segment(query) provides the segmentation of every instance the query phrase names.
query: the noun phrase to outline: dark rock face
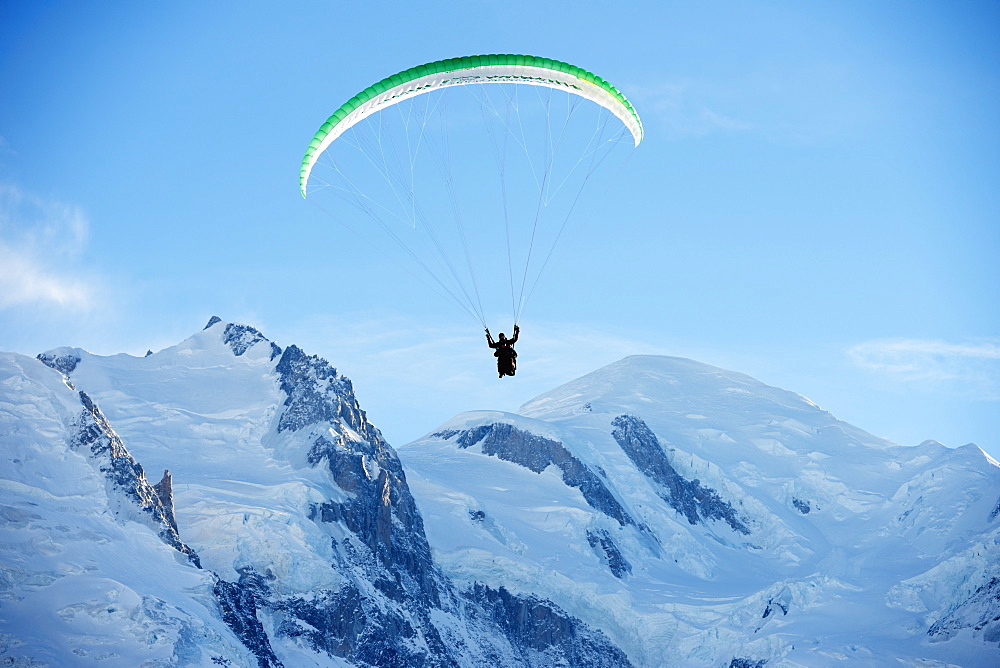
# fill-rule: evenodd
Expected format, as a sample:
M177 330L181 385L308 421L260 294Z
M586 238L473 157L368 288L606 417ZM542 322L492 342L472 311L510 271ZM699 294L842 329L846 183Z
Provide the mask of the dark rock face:
M770 598L762 615L762 619L766 619L780 610L783 616L787 615L789 610L789 600L784 595L779 595L778 597Z
M502 587L497 590L477 583L467 595L481 604L491 621L500 628L520 655L521 665L536 667L564 665L576 667L613 668L631 666L624 653L609 642L603 634L570 617L553 604L531 597L515 596Z
M178 530L174 508L172 489L172 477L169 470L165 470L162 479L154 487L158 497L164 510L164 514L168 522L176 533Z
M307 459L314 466L325 465L333 481L352 497L348 501L323 503L314 509L314 517L322 522L343 522L360 539L403 590L437 601L437 590L431 568L430 548L426 541L422 519L407 485L401 462L360 408L354 395L352 384L325 361L315 356L307 356L295 346L289 346L277 366L282 390L286 393L285 410L278 420L278 430L300 430L319 423L328 423L336 428L337 438L332 438L329 433L319 436L313 443Z
M257 615L257 600L253 590L242 584L228 582L220 579L215 584L213 592L220 607L222 619L240 640L257 658L259 668L279 668L283 666L272 650L269 639Z
M179 538L173 516L171 500L169 510L154 487L147 480L142 467L129 452L104 415L88 395L81 391L79 396L84 408L78 420L78 429L70 444L73 449L87 449L92 464L104 475L110 501L121 500L116 515L123 511L154 527L162 541L187 556L200 569L200 562L196 553Z
M767 664L767 660L755 660L744 658L733 658L728 668L763 668Z
M284 614L284 620L278 631L290 637L306 639L315 650L351 661L354 665L379 667L440 666L459 666L452 654L454 647L447 647L428 617L429 609L413 605L403 607L387 605L377 597L362 594L355 585L347 585L339 590L317 592L308 599L295 598L282 601L277 605Z
M734 530L744 535L750 535L750 530L738 515L734 508L713 489L702 486L699 480L686 480L671 465L656 436L641 419L627 414L614 418L612 435L639 470L659 487L659 496L687 518L690 524L694 525L710 520L720 520L725 522Z
M279 603L280 609L287 614L277 632L292 638L304 638L313 647L330 655L345 658L354 656L371 624L370 618L365 614L363 596L355 586L346 586L337 591L320 591L309 601L297 598Z
M520 430L509 424L498 423L478 427L462 432L443 432L435 435L444 438L450 438L459 433L457 444L464 449L481 442L482 453L526 467L536 473L541 473L550 465L556 465L562 472L562 479L567 485L579 488L586 501L593 507L619 522L622 526L638 524L622 506L597 474L575 457L559 442Z
M617 578L623 578L632 572L632 566L624 557L609 533L602 528L595 531L587 530L588 543Z
M385 573L371 573L380 589L393 600L402 601L409 596L417 596L435 605L439 604L439 587L433 570L430 549L425 537L422 519L403 477L401 466L397 472L382 466L374 478L365 470L364 455L338 452L331 448L323 452L314 448L314 452L327 461L329 470L336 480L345 482L354 496L351 500L339 503L329 502L320 504L314 513L315 518L326 523L343 522L359 539L377 560ZM322 438L316 445L325 447L330 444Z
M231 348L236 356L241 356L251 347L257 343L262 342L266 342L270 344L271 348L271 355L270 359L274 359L283 352L277 345L270 341L261 333L251 326L233 323L226 325L223 336L223 342ZM215 324L210 321L210 325Z
M351 383L321 358L306 355L295 346L288 347L277 365L282 390L286 393L285 410L278 420L279 430L298 431L320 424L332 426L336 437L327 432L314 440L308 456L310 464L325 467L333 481L349 496L345 501L329 501L313 506L312 519L327 524L341 523L352 533L347 539L334 542L338 570L347 573L364 573L364 582L347 585L338 591L281 601L280 608L291 622L282 625L280 632L309 639L315 649L365 665L394 666L448 665L449 652L428 616L429 609L440 608L446 585L434 568L421 517L408 488L400 460L358 406ZM414 647L433 647L435 652L417 651Z
M803 514L808 514L811 510L811 504L807 501L803 501L797 498L793 498L792 501L793 506L800 512Z
M276 424L279 431L312 434L308 463L325 469L346 497L315 504L310 513L314 522L347 528L346 535L332 539L335 557L334 568L346 578L340 589L274 597L260 576L241 575L240 585L253 591L257 606L274 614L277 635L300 639L318 652L345 659L355 665L378 667L451 667L487 664L497 666L628 666L625 656L602 635L541 601L521 599L480 586L462 594L435 568L420 516L397 455L358 406L351 382L318 356L307 356L295 346L287 347L276 366L281 388L287 397Z
M369 422L354 397L353 386L350 380L337 374L337 370L317 356L309 356L296 346L292 345L285 349L276 367L281 388L287 396L278 426L278 431L295 431L310 425L341 420L368 442L381 441L381 434Z
M981 633L985 642L1000 642L1000 577L992 577L989 581L980 586L960 605L930 626L926 634L934 640L939 641L948 640L964 628L971 628L975 634Z
M997 518L1000 514L1000 499L998 499L997 503L994 507L989 516L989 521L992 521Z
M44 364L66 375L70 375L81 361L80 357L74 354L57 355L46 353L38 354L36 358Z

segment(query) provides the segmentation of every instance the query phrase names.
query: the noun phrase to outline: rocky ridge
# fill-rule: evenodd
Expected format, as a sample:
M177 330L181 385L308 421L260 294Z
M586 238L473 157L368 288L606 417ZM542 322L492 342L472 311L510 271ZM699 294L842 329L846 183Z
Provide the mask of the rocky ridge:
M359 666L629 666L628 658L601 633L544 599L478 583L456 585L437 568L400 460L359 406L350 381L324 360L292 346L280 348L253 327L212 319L203 332L176 350L185 359L208 356L207 373L218 367L219 344L261 376L246 385L273 386L273 404L264 404L249 437L241 437L241 446L263 454L266 466L291 467L307 486L294 495L306 499L289 529L301 526L315 536L292 558L326 563L325 585L303 587L284 563L287 555L242 551L241 542L259 540L260 531L274 530L254 523L251 507L243 512L245 530L229 528L228 519L199 516L194 537L182 542L180 535L192 530L190 510L181 496L176 516L174 493L189 482L167 472L156 486L146 481L142 467L87 390L101 394L103 404L117 396L114 365L75 349L60 349L37 357L78 390L82 409L71 448L87 451L94 466L108 478L109 498L122 498L115 511L154 528L162 541L200 567L199 557L189 542L209 557L201 560L211 578L217 614L246 652L245 656L213 654L216 665L236 665L249 656L261 668L298 664L294 658L310 654ZM149 420L180 421L186 430L203 431L217 413L206 412L201 424L183 419L191 408L152 407L137 399L115 408L135 439ZM127 359L128 369L163 369L173 363L170 350L140 358L161 365L141 367ZM196 448L176 468L192 472L197 455L218 458L226 451ZM177 400L185 406L206 390L188 384ZM151 450L162 461L170 456L170 448ZM204 498L225 498L223 488ZM222 529L210 537L202 526ZM219 560L224 554L236 554L236 561Z

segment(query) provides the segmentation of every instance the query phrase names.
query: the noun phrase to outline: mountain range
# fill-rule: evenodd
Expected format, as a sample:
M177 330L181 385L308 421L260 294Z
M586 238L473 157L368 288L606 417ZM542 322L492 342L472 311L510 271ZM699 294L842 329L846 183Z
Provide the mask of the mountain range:
M691 359L631 356L536 397L515 412L464 412L412 443L390 446L359 405L351 381L324 359L271 341L254 327L212 318L205 329L172 347L142 357L94 355L73 347L30 356L0 352L0 655L5 666L637 666L791 666L858 665L1000 666L1000 465L976 446L896 445L839 420L803 397Z

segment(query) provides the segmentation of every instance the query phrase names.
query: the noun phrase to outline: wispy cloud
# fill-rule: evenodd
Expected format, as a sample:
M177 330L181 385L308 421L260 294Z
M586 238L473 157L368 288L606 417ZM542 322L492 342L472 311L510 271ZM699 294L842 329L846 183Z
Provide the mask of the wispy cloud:
M78 261L87 244L89 224L81 208L36 196L9 184L0 184L0 310L18 306L43 306L79 312L89 310L94 305L99 286L93 277L80 270Z
M29 304L47 304L75 310L85 310L91 307L93 299L92 289L87 285L72 277L58 275L48 268L41 265L38 260L27 256L24 251L12 248L0 241L0 309Z
M655 118L661 133L674 138L699 137L719 132L735 132L753 129L753 124L725 110L725 103L706 86L692 81L678 79L629 87L631 97L647 121Z
M981 399L1000 400L1000 343L992 341L982 341L971 343L951 343L933 340L901 339L879 339L855 345L847 351L848 356L857 366L896 382L950 384Z
M834 59L829 61L820 58L794 62L784 61L757 64L729 77L702 74L690 69L688 76L659 74L624 87L651 132L670 139L682 139L724 133L752 133L771 142L784 144L809 145L825 142L853 128L869 123L883 113L883 106L870 88L862 70Z

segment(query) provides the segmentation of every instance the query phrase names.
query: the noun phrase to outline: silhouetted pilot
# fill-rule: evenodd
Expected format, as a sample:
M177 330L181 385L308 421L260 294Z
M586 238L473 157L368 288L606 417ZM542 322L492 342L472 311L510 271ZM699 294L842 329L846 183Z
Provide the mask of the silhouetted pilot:
M486 330L486 335L489 347L495 350L494 355L497 359L497 363L499 379L506 375L514 376L516 371L516 360L517 354L512 345L518 340L519 332L519 325L514 325L514 337L508 340L503 333L499 334L498 341L494 342L488 328Z

